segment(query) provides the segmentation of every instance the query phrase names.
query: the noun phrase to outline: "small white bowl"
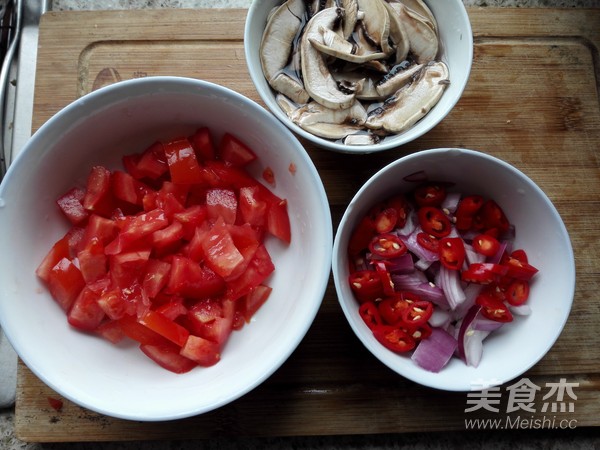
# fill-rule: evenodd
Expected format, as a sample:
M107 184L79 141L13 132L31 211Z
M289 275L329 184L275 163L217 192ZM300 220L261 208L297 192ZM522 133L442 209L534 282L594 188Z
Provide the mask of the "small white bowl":
M262 107L234 91L203 81L172 77L155 77L120 82L80 98L56 114L37 131L10 168L0 187L0 321L3 329L22 360L42 381L68 399L91 410L114 417L145 421L171 420L207 412L235 400L267 379L292 353L309 328L321 304L330 272L333 235L328 201L320 178L310 158L293 134ZM260 159L248 168L258 178L267 165L274 171L276 181L275 194L287 199L292 231L292 243L288 246L268 237L266 243L276 268L268 282L273 289L272 294L250 324L232 334L218 364L208 368L199 367L180 376L161 368L142 353L136 345L116 346L103 339L77 331L68 325L66 316L36 276L34 271L54 242L66 232L68 225L56 208L55 199L75 184L82 185L93 165L101 164L111 168L121 167L121 155L141 151L156 140L190 134L201 125L210 127L217 140L226 131L232 132L254 149ZM297 170L288 170L293 162Z
M399 159L380 170L357 192L342 218L335 237L333 252L333 275L339 301L350 326L361 341L380 361L399 374L422 385L449 391L470 391L482 382L498 385L518 377L538 362L553 345L563 329L571 309L575 285L575 268L573 252L568 233L556 209L541 189L518 169L490 155L472 150L443 148L423 151ZM457 191L467 194L479 194L495 200L503 209L516 231L514 247L526 249L530 263L540 270L534 277L528 302L532 311L529 316L520 316L483 341L483 356L478 368L468 366L456 357L438 373L428 372L420 367L407 356L395 354L383 347L375 338L358 314L358 305L348 284L349 271L347 249L350 234L357 223L375 203L395 193L407 192L415 187L415 183L403 179L421 170L425 170L429 179L454 183Z
M358 154L377 152L398 147L414 140L431 130L447 116L459 100L467 84L471 69L473 56L473 39L470 21L462 0L425 1L437 20L441 45L439 58L447 64L449 69L450 83L439 102L430 110L428 114L408 130L400 134L388 137L377 144L365 145L346 145L311 134L292 122L276 102L275 94L264 76L260 59L260 46L269 13L276 6L282 4L283 0L254 0L250 6L245 23L244 42L246 60L250 76L260 97L272 113L289 128L297 134L320 147L338 152Z

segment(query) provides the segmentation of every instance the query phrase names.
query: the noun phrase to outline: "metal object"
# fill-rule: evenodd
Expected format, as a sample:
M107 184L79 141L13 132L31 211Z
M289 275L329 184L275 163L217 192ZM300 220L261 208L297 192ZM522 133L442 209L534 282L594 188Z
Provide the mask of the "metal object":
M13 159L31 135L33 101L39 25L41 15L49 9L50 0L0 0L0 54L2 58L2 66L0 74L0 147L0 181ZM0 328L0 408L7 407L14 403L16 391L17 356Z

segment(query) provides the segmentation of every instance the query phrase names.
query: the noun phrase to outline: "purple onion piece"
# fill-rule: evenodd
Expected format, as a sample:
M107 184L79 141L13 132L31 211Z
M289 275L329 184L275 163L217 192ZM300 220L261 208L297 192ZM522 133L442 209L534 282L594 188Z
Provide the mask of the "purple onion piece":
M458 271L449 269L442 265L440 268L440 273L439 277L440 281L440 285L445 295L450 308L453 310L465 301L466 297L461 283L460 276Z
M432 334L426 339L421 341L410 358L417 364L424 369L431 372L437 373L448 364L454 353L457 346L457 341L451 334L440 328L432 328Z
M441 205L442 210L447 210L448 212L453 214L456 210L462 194L458 192L448 192L446 196Z
M531 307L526 304L522 304L524 305L514 306L509 305L509 310L510 310L512 314L520 316L527 316L531 314Z

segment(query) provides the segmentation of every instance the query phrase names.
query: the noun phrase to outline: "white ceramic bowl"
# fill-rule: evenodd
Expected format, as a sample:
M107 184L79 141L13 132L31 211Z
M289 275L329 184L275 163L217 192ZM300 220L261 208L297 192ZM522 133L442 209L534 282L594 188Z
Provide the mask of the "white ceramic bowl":
M207 412L234 400L263 382L288 358L304 336L320 307L330 272L333 233L327 198L318 173L304 149L290 131L260 106L239 94L220 86L198 80L170 77L158 77L121 82L86 95L63 109L38 130L12 165L0 187L0 317L2 327L21 359L42 381L65 397L91 410L119 418L148 421L175 419ZM226 131L233 132L255 150L260 159L248 169L258 177L266 166L272 167L276 177L275 193L288 200L293 239L289 247L274 238L265 241L277 269L267 283L273 288L272 295L250 323L230 338L218 364L177 375L159 367L134 346L116 346L102 339L76 331L68 326L65 314L52 299L34 272L44 255L68 228L55 205L55 199L75 184L84 182L93 164L101 164L111 168L119 167L122 154L140 151L159 138L166 139L194 131L200 124L210 127L217 139ZM291 174L290 163L295 164L297 170Z
M333 274L339 302L350 325L360 340L380 361L399 374L413 381L430 387L452 391L468 391L476 387L477 381L497 385L516 378L538 362L551 348L561 332L569 315L574 295L575 279L574 257L568 233L556 209L541 189L523 173L509 164L484 153L466 149L434 149L415 153L399 159L380 170L357 192L342 218L335 237L333 253ZM395 193L407 192L415 187L415 182L404 181L404 177L425 169L429 179L456 183L455 189L460 192L480 195L494 199L504 210L510 222L515 225L516 233L514 248L526 249L530 263L540 270L534 278L528 303L532 310L530 316L520 316L484 340L482 360L477 368L467 366L459 358L452 358L451 362L438 373L429 372L419 367L408 357L387 351L373 336L358 314L358 304L349 288L347 247L351 231L372 205Z
M246 61L251 78L262 100L274 115L293 131L302 137L323 148L339 152L360 154L376 152L398 147L416 139L432 129L448 115L460 98L467 84L471 69L473 54L473 43L472 30L467 12L461 0L449 0L439 1L425 0L438 22L441 45L440 59L448 65L450 78L450 82L441 99L426 116L405 132L388 137L377 144L359 146L346 145L311 134L292 122L276 102L275 95L264 76L260 60L260 44L270 11L276 6L282 4L283 0L254 0L249 9L245 25L244 40Z

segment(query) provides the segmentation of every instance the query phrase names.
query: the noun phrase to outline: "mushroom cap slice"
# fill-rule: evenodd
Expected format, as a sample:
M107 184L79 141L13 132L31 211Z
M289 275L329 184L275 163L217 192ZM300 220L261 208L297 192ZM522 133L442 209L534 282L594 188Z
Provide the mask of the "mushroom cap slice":
M410 51L415 55L417 62L422 64L434 60L438 54L439 46L439 38L435 30L429 26L426 20L419 14L411 10L401 3L390 4L399 15L405 27L410 44Z
M422 16L425 20L428 25L437 33L438 29L437 24L435 17L430 9L423 0L396 0L402 3L408 8L414 12Z
M320 27L319 31L322 33L322 39L320 40L309 38L309 40L314 47L321 52L342 60L358 64L362 64L369 61L386 58L386 54L382 52L371 52L360 47L356 44L354 44L345 39L333 30L327 29Z
M314 124L301 126L304 130L310 133L323 138L335 140L342 139L349 135L357 133L363 130L362 126L347 124L316 123Z
M382 2L387 9L390 22L390 39L396 48L396 62L399 63L405 60L408 56L410 49L410 41L404 25L399 15L387 1Z
M381 97L387 97L398 91L403 86L412 80L419 71L424 67L423 64L413 64L405 68L401 65L397 66L376 85L375 89Z
M329 8L321 11L312 17L305 27L301 42L301 65L305 89L313 99L324 106L333 109L345 109L351 106L354 101L354 94L346 94L340 90L337 83L331 74L324 55L312 45L311 40L322 42L323 34L319 31L320 27L333 30L343 17L343 11L339 8Z
M358 5L357 0L342 0L342 7L344 11L344 21L342 31L344 39L348 39L354 31L356 24L358 20Z
M304 103L308 102L310 98L308 93L302 84L285 73L281 72L271 79L269 83L274 90L288 97L296 103Z
M287 0L270 15L262 37L260 48L260 56L262 68L266 79L270 81L285 68L289 61L293 48L294 40L301 28L303 21L303 17L306 12L304 0Z
M389 54L393 53L394 49L390 45L389 41L390 27L390 21L388 12L383 0L357 0L359 9L364 12L365 17L362 21L363 28L370 39L378 45L384 53Z
M410 84L403 87L385 102L383 106L370 112L366 122L367 127L373 129L383 129L390 133L399 133L406 130L427 114L430 110L439 100L449 82L448 77L448 67L442 62L432 62L423 68L416 79Z
M313 125L320 123L362 125L365 121L367 117L367 112L359 101L355 101L351 107L342 110L336 109L336 110L327 108L316 102L311 102L296 109L290 116L293 122L302 127Z

